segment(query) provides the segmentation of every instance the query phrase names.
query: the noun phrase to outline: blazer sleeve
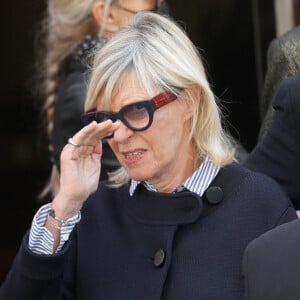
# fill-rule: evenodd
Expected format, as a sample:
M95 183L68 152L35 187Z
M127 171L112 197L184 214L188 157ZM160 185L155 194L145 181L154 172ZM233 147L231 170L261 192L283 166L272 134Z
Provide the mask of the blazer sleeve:
M68 242L63 250L57 254L51 255L37 255L30 251L28 247L28 237L29 233L27 233L23 239L21 246L10 270L0 288L0 299L15 300L31 300L35 299L52 300L54 299L75 300L72 290L68 289L69 285L65 278L67 278L74 272L66 273L65 266L70 257L70 242Z

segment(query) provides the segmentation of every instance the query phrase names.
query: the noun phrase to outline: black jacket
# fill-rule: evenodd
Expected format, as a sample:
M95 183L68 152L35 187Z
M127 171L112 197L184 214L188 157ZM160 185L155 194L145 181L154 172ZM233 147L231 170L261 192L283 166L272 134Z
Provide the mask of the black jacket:
M240 300L243 294L242 273L242 255L248 243L266 231L282 223L295 219L296 215L289 201L276 183L267 177L250 171L237 164L231 164L221 169L210 187L217 187L224 193L217 204L212 200L210 192L201 197L191 192L181 192L174 194L166 194L150 192L139 186L131 198L127 186L117 189L110 189L101 184L97 192L88 199L82 211L82 219L71 236L70 240L59 254L46 256L33 254L28 248L26 235L12 269L0 290L0 299L19 300L75 300L187 300Z
M53 129L51 142L53 146L53 154L55 163L59 169L60 163L60 155L63 148L66 144L68 139L83 127L80 116L84 111L84 106L86 98L87 86L90 73L90 69L93 59L93 55L96 49L100 49L105 42L103 38L87 36L78 46L71 55L67 58L65 63L66 65L65 76L61 84L56 98L53 122ZM108 144L103 141L102 169L101 176L102 180L106 178L108 171L112 171L117 168L119 164Z
M250 169L261 172L268 175L277 181L284 189L288 194L296 208L300 209L300 72L296 76L290 77L284 80L281 84L274 100L273 105L275 112L274 119L271 127L266 134L246 160L245 165Z

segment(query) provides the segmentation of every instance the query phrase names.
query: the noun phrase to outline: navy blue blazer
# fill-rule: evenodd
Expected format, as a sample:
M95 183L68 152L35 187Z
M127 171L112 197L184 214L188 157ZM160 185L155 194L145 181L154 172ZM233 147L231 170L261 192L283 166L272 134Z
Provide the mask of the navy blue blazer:
M47 299L82 300L183 300L216 299L229 300L241 299L243 294L242 272L241 268L243 252L249 242L266 231L296 218L296 214L290 202L277 183L264 175L255 173L235 163L222 168L202 198L191 192L181 192L168 194L149 192L143 186L139 186L133 196L129 197L128 186L112 190L101 183L98 191L87 200L82 211L82 220L76 227L69 241L60 253L48 256L33 254L28 248L28 236L26 235L10 272L0 291L0 299L19 300Z
M296 208L300 210L300 72L297 75L287 78L281 84L274 100L273 105L275 112L273 123L265 136L248 157L244 165L253 170L266 174L276 180L283 188L287 193Z

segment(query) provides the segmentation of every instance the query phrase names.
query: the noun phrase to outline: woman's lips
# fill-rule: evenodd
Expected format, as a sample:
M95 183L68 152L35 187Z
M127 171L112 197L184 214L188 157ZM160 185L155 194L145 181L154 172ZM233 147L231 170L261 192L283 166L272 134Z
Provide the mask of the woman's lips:
M124 152L122 153L124 161L127 164L131 164L136 162L141 159L144 155L146 151L146 150L139 149L139 150L130 151L128 152Z

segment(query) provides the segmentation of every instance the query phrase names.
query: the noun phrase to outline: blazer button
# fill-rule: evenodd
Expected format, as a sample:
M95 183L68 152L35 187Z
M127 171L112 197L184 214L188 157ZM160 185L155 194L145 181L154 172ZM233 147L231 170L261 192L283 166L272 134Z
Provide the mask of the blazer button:
M155 254L154 258L153 263L156 268L162 267L164 263L166 258L166 254L164 250L160 249L155 253Z

